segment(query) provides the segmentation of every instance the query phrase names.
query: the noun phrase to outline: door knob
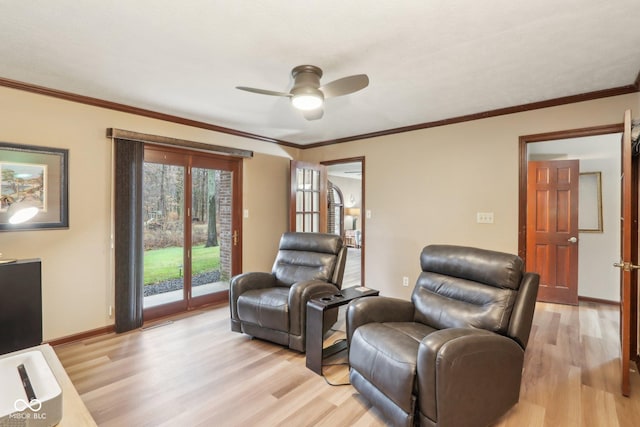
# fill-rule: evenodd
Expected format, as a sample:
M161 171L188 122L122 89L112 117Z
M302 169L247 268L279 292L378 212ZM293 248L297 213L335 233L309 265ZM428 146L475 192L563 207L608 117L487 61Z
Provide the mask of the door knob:
M568 239L568 242L573 243L575 243L579 240L575 237L572 237Z
M621 261L618 263L614 263L613 266L616 267L623 269L625 271L629 271L633 270L640 269L640 266L635 265L629 262L625 262Z

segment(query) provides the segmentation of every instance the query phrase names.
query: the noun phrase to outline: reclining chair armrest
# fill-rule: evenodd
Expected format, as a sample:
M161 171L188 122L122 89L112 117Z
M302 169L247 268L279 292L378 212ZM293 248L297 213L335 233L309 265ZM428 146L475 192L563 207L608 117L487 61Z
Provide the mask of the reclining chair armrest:
M486 330L466 328L451 328L433 332L423 339L419 346L417 363L419 417L426 417L439 426L476 425L485 425L490 424L518 401L524 358L524 350L512 339Z
M524 274L513 310L508 331L508 335L512 337L519 343L522 348L526 349L531 329L535 308L536 299L538 291L540 276L535 273L528 272Z
M290 317L289 334L298 336L303 335L306 331L306 310L307 302L311 299L323 295L340 292L334 284L320 280L309 280L295 283L290 288L288 301L290 312Z
M350 345L353 334L358 327L367 323L396 322L410 322L414 320L414 305L409 301L395 298L376 296L369 296L351 301L348 306L346 314L346 323L347 341Z
M232 277L230 284L230 292L229 296L230 300L231 322L232 331L241 332L239 321L237 314L237 301L240 295L249 290L272 287L276 286L276 279L273 274L264 272L248 272Z

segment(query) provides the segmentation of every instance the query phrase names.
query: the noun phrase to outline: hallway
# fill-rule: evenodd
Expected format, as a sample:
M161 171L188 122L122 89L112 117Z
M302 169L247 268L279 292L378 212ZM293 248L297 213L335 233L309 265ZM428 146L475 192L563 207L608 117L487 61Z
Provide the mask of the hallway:
M343 282L342 288L346 288L356 286L360 286L361 282L361 248L353 248L349 247L348 250Z

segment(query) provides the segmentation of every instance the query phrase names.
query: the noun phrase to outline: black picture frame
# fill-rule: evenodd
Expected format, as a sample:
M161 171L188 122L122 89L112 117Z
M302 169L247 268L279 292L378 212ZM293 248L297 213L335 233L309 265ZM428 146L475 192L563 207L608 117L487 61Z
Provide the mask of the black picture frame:
M68 200L68 150L64 149L0 142L0 231L13 231L43 229L64 229L69 227ZM38 205L39 213L29 221L19 224L9 224L8 209L10 205L25 200Z

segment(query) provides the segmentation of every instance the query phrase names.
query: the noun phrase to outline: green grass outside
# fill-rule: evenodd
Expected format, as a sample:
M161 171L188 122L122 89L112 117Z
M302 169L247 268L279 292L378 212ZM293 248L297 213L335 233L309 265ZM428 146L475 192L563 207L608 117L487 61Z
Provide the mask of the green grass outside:
M144 284L146 285L180 277L184 275L183 260L183 247L168 247L170 248L155 249L144 252ZM219 270L220 264L220 246L206 248L202 245L192 248L192 275L214 270Z

